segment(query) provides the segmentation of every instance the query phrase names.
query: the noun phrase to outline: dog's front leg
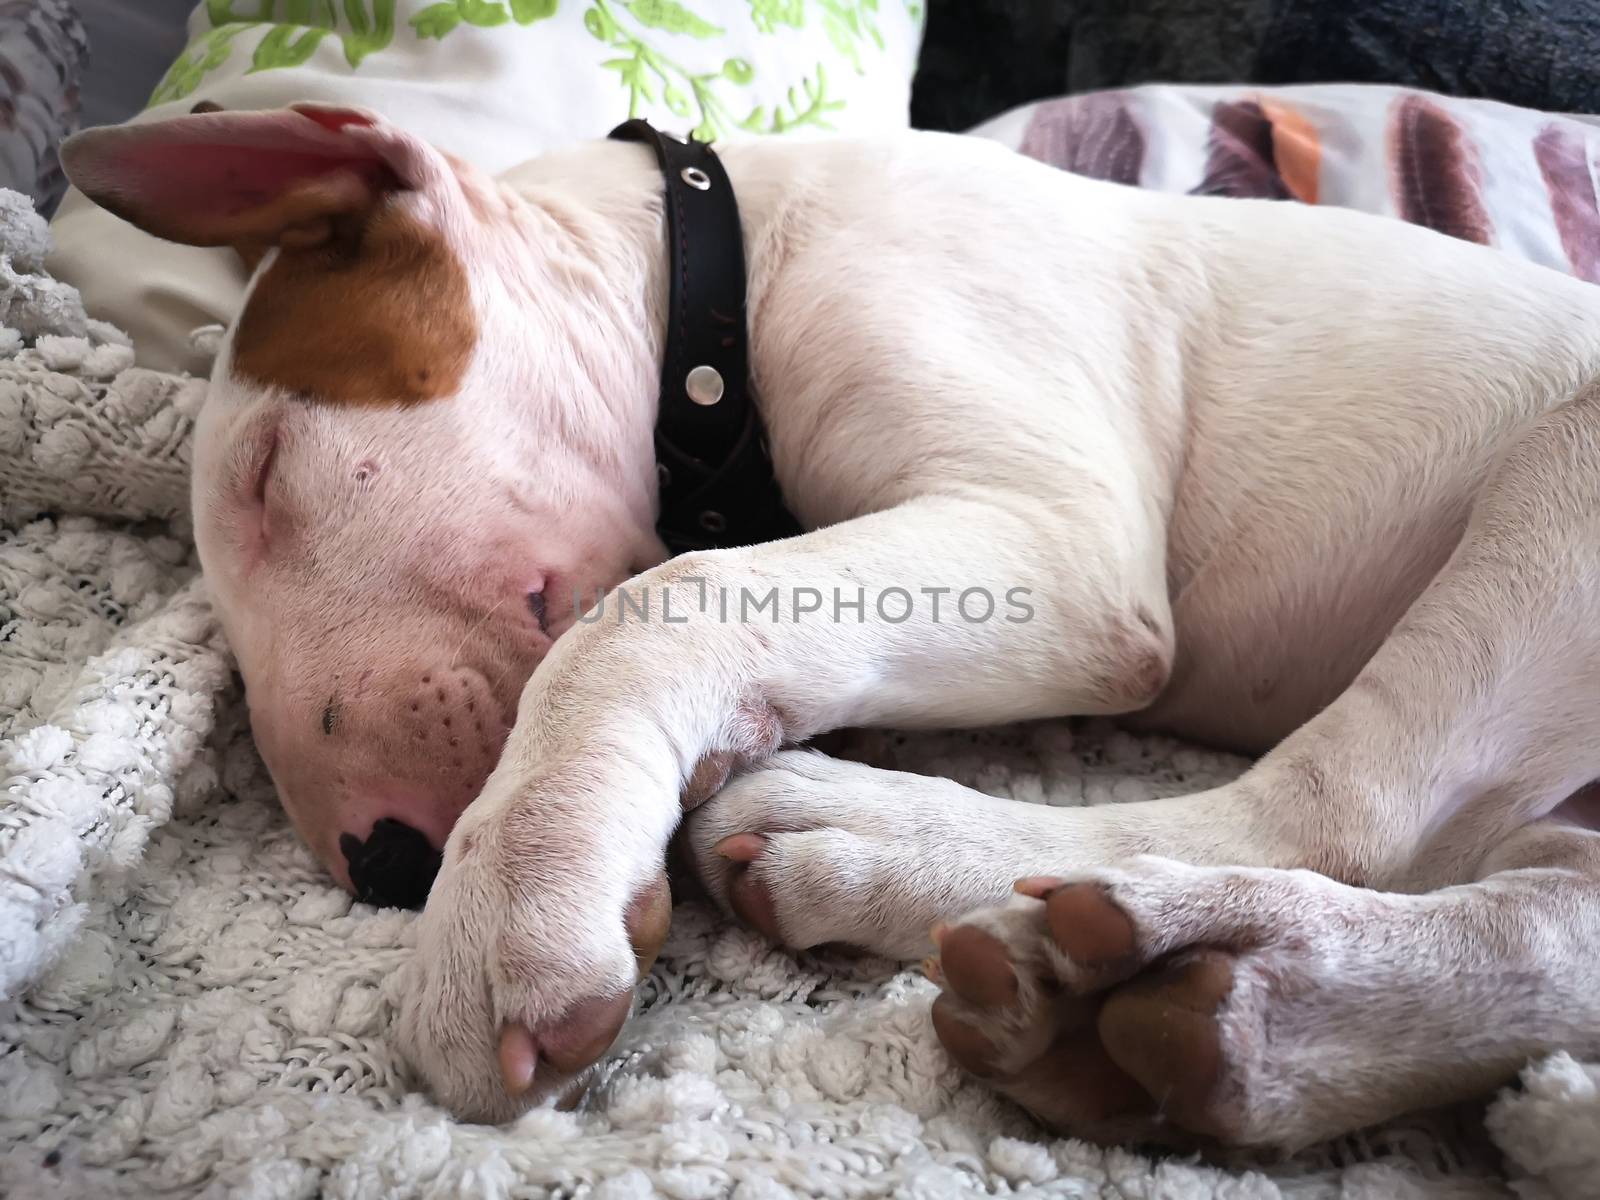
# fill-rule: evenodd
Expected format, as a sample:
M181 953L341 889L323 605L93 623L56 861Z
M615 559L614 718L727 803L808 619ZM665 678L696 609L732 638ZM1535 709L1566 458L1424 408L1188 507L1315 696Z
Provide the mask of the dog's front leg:
M441 1099L463 1115L503 1118L567 1082L604 1052L626 1015L631 987L664 938L668 903L662 861L685 800L710 794L730 766L844 724L953 724L1132 710L1149 702L1165 681L1172 645L1159 537L1135 537L1118 513L1038 514L1002 499L921 499L778 544L683 556L637 578L563 636L527 686L511 740L483 792L454 829L418 931L418 951L400 1015L400 1039Z

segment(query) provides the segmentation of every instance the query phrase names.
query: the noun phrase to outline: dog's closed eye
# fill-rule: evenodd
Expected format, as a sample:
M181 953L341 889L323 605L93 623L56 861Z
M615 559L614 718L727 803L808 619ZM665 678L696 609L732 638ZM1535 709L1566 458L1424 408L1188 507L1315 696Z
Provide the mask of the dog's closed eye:
M233 442L221 472L220 490L230 501L223 506L238 521L234 533L252 565L267 554L273 531L268 527L276 522L269 519L280 498L273 495L275 475L280 464L281 422L270 413L252 419Z

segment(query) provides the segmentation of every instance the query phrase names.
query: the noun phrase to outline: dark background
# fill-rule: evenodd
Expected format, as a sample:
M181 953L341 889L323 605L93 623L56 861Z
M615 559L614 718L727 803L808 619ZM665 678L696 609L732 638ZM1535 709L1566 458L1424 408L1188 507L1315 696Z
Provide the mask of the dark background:
M1150 82L1229 83L1364 82L1401 84L1555 111L1600 111L1600 0L1188 0L932 0L912 108L914 125L958 131L1025 101L1072 92Z
M82 85L82 119L84 126L120 122L142 109L165 70L187 42L186 21L198 0L71 0L88 31L91 58Z

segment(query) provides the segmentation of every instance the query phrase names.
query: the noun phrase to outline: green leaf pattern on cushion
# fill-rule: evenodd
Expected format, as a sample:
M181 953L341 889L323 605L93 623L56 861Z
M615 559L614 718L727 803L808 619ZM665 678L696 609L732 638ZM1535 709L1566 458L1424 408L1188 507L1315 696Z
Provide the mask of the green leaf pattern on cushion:
M150 100L151 106L190 96L206 75L229 60L232 40L265 24L273 25L253 52L250 72L303 65L324 39L331 34L339 36L349 66L357 69L367 56L388 47L394 38L397 0L258 0L243 11L236 11L242 0L206 0L207 16L214 28L189 45L158 84Z
M368 55L386 48L391 44L395 31L396 0L372 0L370 16L361 0L343 0L347 25L341 36L346 58L353 69L358 68Z
M418 38L443 38L460 22L461 18L456 3L452 0L445 0L445 2L434 4L420 11L411 18L410 23Z
M410 23L419 38L443 38L460 24L484 28L499 26L511 21L524 26L555 15L560 0L510 0L510 11L494 0L446 0L430 6L412 17Z
M619 0L642 25L675 33L705 39L721 34L724 30L702 19L674 0Z
M518 24L525 25L554 16L558 8L558 0L510 0L512 17Z
M151 100L152 105L182 99L192 94L208 73L226 62L231 53L231 43L234 38L257 27L256 23L241 23L223 24L206 33L182 53L156 87Z
M832 129L828 117L846 106L830 88L827 65L821 62L786 90L781 104L742 106L734 90L751 87L757 72L746 59L730 57L711 72L688 68L665 51L659 33L708 40L727 32L695 11L696 0L576 0L588 5L582 17L587 32L615 53L600 65L618 76L632 117L659 101L678 118L693 123L694 136L711 141L734 128L756 133L776 133L802 126ZM181 99L193 93L207 74L228 61L234 40L245 32L272 25L254 50L249 72L303 65L329 35L339 39L351 69L392 44L397 0L206 0L206 12L213 28L194 40L169 70L152 95L152 105ZM747 0L751 24L759 35L775 35L783 28L803 29L814 16L839 58L859 74L866 72L863 50L883 50L886 44L877 23L880 0ZM555 15L562 0L441 0L415 13L407 23L417 39L444 39L460 27L527 26ZM921 20L921 0L901 0L914 21Z
M277 68L299 66L309 59L325 36L331 32L330 28L290 24L277 24L272 27L257 47L252 59L251 72Z
M804 25L806 0L749 0L752 22L757 30L764 34L772 34L779 24L801 29Z
M457 0L457 9L463 22L474 27L489 28L504 24L510 19L503 5L485 0Z
M722 89L724 84L747 88L755 79L755 69L744 59L729 57L718 71L695 72L661 51L642 27L651 24L639 11L648 3L650 17L658 17L664 0L591 0L583 19L590 34L622 54L601 64L617 73L629 96L629 116L638 116L644 105L656 103L657 95L674 115L694 121L692 135L703 140L714 140L733 128L759 133L776 133L802 126L832 129L828 116L845 108L844 102L830 93L826 64L818 63L814 71L787 90L784 102L770 109L757 104L740 117ZM708 37L719 31L710 26L712 33L695 32L695 36ZM859 0L875 6L877 0ZM621 14L635 18L633 24Z
M860 43L869 40L880 52L886 45L875 21L879 0L815 0L822 14L823 25L834 48L861 74L865 70L859 54Z

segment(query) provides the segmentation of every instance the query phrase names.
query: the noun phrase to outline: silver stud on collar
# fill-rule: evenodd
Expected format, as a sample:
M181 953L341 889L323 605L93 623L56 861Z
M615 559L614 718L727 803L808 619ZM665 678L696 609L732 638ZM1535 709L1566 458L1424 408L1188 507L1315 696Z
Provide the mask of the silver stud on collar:
M695 189L703 191L709 190L711 183L710 177L701 169L691 166L683 169L680 174L684 182Z
M724 396L724 380L716 369L708 365L699 365L688 371L685 382L685 389L690 399L697 405L710 406L717 404Z

